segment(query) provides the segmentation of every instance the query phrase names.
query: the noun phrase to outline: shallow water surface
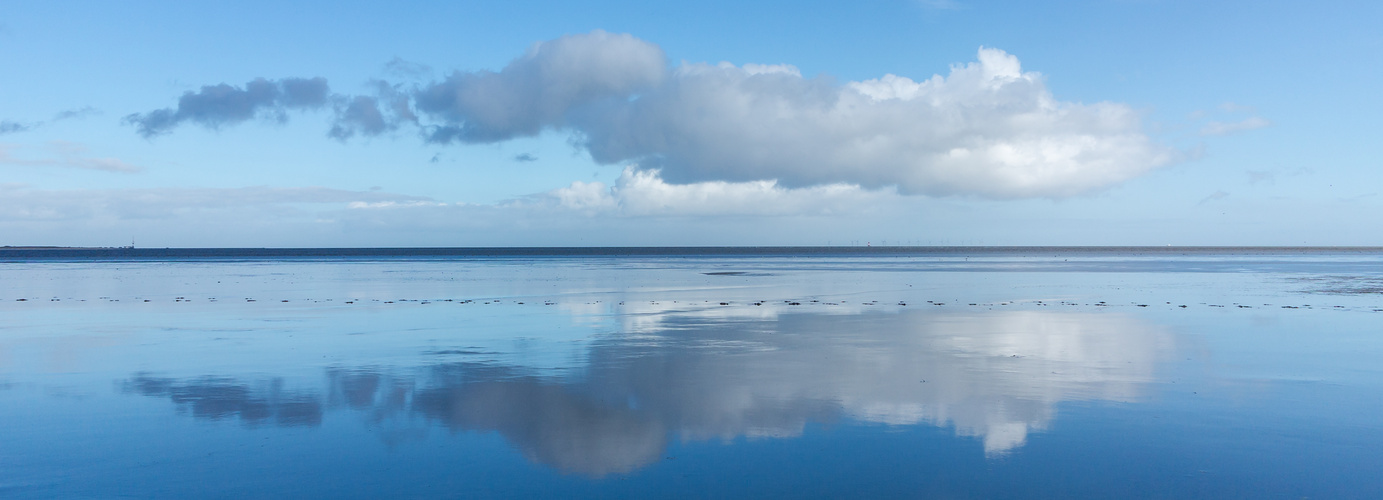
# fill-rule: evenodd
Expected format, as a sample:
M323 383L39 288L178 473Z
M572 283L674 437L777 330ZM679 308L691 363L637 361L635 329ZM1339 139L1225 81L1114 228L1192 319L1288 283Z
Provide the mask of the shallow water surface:
M16 258L0 263L0 498L206 498L548 497L1383 498L1383 316L1383 253L1325 251L1107 252L870 255L394 256L83 258Z

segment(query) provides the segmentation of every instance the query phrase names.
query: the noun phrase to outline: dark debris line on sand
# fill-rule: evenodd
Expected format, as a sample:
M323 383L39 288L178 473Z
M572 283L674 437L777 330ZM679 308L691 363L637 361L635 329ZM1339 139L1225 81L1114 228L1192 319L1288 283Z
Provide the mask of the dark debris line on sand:
M1289 281L1300 283L1308 287L1300 291L1307 293L1335 295L1352 295L1383 294L1383 277L1363 276L1351 276L1330 275L1326 276L1320 276L1288 278Z

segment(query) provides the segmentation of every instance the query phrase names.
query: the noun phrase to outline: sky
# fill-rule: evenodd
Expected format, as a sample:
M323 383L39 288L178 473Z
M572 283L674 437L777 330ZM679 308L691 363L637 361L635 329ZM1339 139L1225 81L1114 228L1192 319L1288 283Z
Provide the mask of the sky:
M743 245L1383 245L1383 125L1383 4L1376 2L1294 2L881 0L866 2L359 2L0 2L0 245L187 247L642 246Z

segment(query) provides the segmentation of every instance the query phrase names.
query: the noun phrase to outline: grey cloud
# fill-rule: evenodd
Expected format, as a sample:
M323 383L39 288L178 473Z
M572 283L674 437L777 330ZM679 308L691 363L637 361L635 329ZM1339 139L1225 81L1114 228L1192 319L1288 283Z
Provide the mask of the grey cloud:
M29 125L13 121L5 120L0 121L0 135L27 131L33 128Z
M527 153L522 153L513 157L514 161L519 162L530 162L537 161L537 157L531 154Z
M328 93L328 86L325 78L318 77L313 79L290 78L279 80L278 85L281 93L277 97L277 101L280 105L292 109L307 109L319 107L326 104Z
M655 87L665 78L666 58L659 47L629 35L596 31L588 34L568 36L533 45L528 52L499 71L455 72L441 82L423 87L415 96L418 110L444 122L429 128L426 137L429 142L440 143L456 142L473 143L498 142L516 137L537 135L546 127L561 127L571 109L607 100L620 100Z
M243 88L225 84L204 86L197 92L186 92L180 97L176 108L167 108L126 116L124 121L135 126L141 136L148 138L166 133L182 123L189 121L213 129L261 117L282 121L286 119L286 111L293 110L318 109L328 105L329 92L326 78L288 78L277 80L258 78L245 84Z
M418 119L412 108L410 95L400 91L398 87L383 81L376 81L374 95L334 96L336 113L332 127L328 132L328 136L341 140L348 139L356 135L369 136L376 136L396 130L404 123L416 124Z
M83 107L66 110L60 112L54 115L52 119L54 121L73 119L81 119L102 113L99 109L91 106L83 106Z
M381 134L393 128L379 108L379 104L377 98L366 96L355 96L350 98L338 109L336 121L328 133L331 138L346 139L358 134L372 136Z

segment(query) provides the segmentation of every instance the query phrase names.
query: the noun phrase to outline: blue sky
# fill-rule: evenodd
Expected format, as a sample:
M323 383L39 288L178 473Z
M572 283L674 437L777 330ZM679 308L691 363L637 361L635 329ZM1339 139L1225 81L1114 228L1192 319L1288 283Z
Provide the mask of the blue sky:
M1013 2L903 0L853 3L791 2L654 4L645 2L367 3L6 2L0 11L0 245L261 246L718 245L924 244L1051 245L1383 245L1379 192L1383 187L1383 96L1383 6L1374 2L1192 2L1158 1Z

